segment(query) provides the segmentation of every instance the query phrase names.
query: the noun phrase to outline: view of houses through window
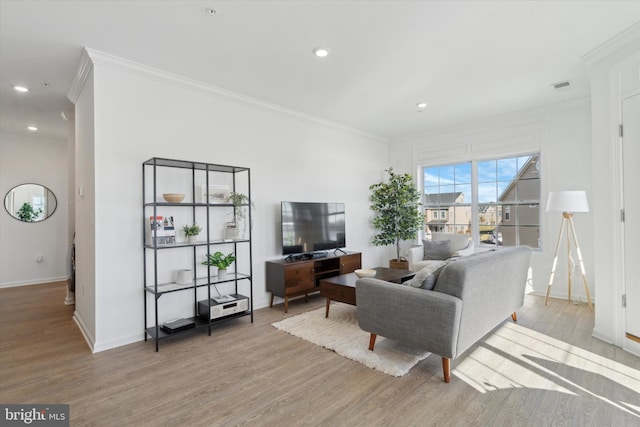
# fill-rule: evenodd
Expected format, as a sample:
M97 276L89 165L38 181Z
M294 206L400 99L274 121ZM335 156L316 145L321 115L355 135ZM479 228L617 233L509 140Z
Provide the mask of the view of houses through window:
M475 234L480 244L513 246L524 245L534 248L540 248L540 233L539 216L540 200L539 153L522 156L460 163L451 165L423 167L424 189L425 233L444 232L468 234L472 238Z

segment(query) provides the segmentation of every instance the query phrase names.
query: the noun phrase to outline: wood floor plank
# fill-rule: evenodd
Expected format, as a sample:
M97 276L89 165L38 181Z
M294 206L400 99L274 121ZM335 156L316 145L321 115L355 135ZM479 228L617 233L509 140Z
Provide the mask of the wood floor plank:
M291 301L287 315L281 305L256 311L254 324L242 318L215 329L211 337L204 333L162 342L157 354L152 342L140 342L92 355L72 318L73 306L64 306L64 282L17 288L0 289L0 403L69 403L72 426L172 425L197 426L279 426L283 425L364 426L382 425L405 426L474 426L481 425L536 426L565 425L630 426L640 424L640 358L591 337L593 317L587 306L551 299L546 307L542 297L528 296L515 324L511 318L452 363L451 384L443 383L440 356L432 355L417 364L402 378L391 377L273 328L270 323L310 310L324 307L324 299L318 296ZM611 379L622 378L626 384Z

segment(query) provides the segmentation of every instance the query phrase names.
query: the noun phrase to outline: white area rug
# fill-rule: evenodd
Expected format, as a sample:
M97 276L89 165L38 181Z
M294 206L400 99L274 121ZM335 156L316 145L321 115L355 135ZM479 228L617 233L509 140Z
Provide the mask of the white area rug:
M368 350L370 334L364 331L358 326L356 314L356 307L347 304L332 302L328 318L325 318L325 308L319 309L294 316L272 324L276 328L317 345L336 352L342 356L361 363L366 366L396 377L404 375L418 362L426 358L431 353L414 350L378 335L373 352Z

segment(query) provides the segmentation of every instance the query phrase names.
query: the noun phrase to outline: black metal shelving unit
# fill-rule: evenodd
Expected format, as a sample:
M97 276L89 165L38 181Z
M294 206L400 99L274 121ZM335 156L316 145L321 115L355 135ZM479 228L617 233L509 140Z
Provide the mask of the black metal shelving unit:
M252 221L250 168L161 158L152 158L142 163L142 181L144 301L145 341L150 337L154 339L156 351L160 350L158 341L198 329L207 329L210 336L214 324L238 318L248 316L253 324L253 268L251 243ZM212 238L212 226L222 226L221 216L214 213L223 212L237 221L234 205L225 201L211 199L209 188L216 182L227 183L230 191L242 193L248 197L248 203L242 206L247 210L246 235L235 239ZM155 220L159 215L173 216L179 213L183 218L188 217L190 223L196 223L198 218L205 220L201 226L205 239L194 243L182 242L160 243L155 230L149 228L150 216ZM182 331L166 332L161 325L170 319L161 319L159 301L164 295L191 292L193 296L193 311L180 319L192 322L194 327ZM207 312L206 317L198 313L198 299L209 301L218 295L219 287L233 292L224 293L248 299L248 309L212 320ZM182 267L178 265L159 265L159 255L165 251L189 251L194 277L190 284L180 284L168 280L162 281L159 277L166 277L172 269ZM207 267L204 277L195 276L199 266L206 256L218 250L224 253L233 252L236 256L236 271L228 273L226 277L220 278L212 273L212 267ZM177 185L185 185L185 200L178 203L163 201L163 193L173 189ZM177 171L179 179L172 180L171 174ZM181 227L175 224L176 238ZM172 189L164 188L170 181ZM206 191L197 192L203 185ZM239 272L240 264L244 270ZM212 293L212 286L217 293Z

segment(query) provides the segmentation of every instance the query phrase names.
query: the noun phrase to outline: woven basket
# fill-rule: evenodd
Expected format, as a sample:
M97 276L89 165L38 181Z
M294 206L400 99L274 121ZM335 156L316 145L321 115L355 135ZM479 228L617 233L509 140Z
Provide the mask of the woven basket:
M409 265L408 261L403 259L399 260L395 259L393 259L389 261L389 268L398 269L403 269L408 270L409 266Z

